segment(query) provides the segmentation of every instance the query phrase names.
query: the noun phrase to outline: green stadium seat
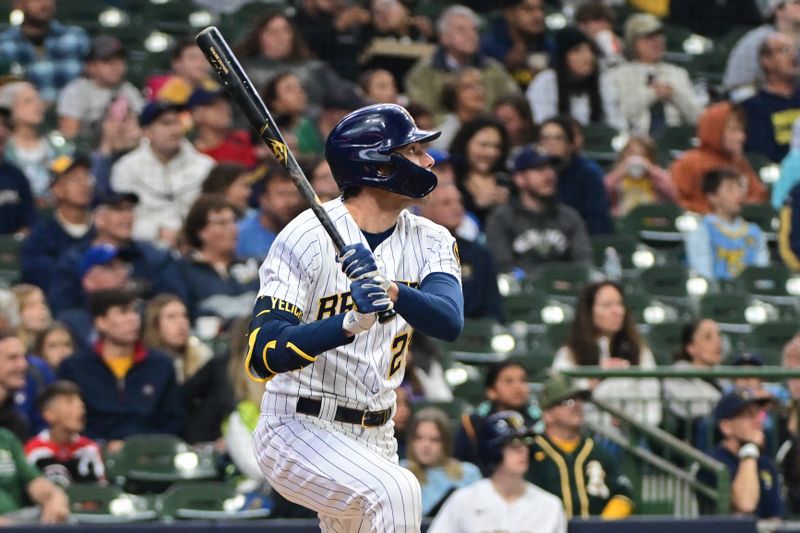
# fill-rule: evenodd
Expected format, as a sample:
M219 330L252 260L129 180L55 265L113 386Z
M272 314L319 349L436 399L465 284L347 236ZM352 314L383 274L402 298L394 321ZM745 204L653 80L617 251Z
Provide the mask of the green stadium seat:
M673 246L683 242L683 235L677 225L677 221L684 213L677 205L669 203L654 203L652 204L642 204L635 207L624 216L617 220L617 228L619 232L628 234L636 237L643 242L658 248Z
M545 295L540 292L532 290L526 290L531 288L524 285L523 291L505 296L504 299L504 306L508 322L522 321L531 324L542 324L541 309L547 305L547 299Z
M667 127L662 130L656 135L655 140L658 151L665 165L669 163L683 152L694 147L696 135L696 127L691 125L677 126Z
M625 296L625 301L627 306L633 314L640 327L667 322L673 322L687 320L692 316L693 310L688 302L667 302L656 299L651 295L641 290L635 289L629 290L626 285ZM631 280L632 285L637 280Z
M789 283L793 276L787 268L780 265L762 267L752 266L745 269L734 282L735 286L750 294L769 301L775 301L780 303L797 301L798 295L789 293Z
M583 155L598 162L601 166L613 163L616 159L617 153L613 144L614 139L620 134L617 130L604 124L590 124L583 127Z
M4 283L10 286L18 281L21 273L20 266L20 255L22 240L9 235L0 236L0 286Z
M127 491L134 493L163 491L172 483L183 480L206 480L218 478L218 474L212 452L196 452L181 439L172 435L152 434L150 435L135 435L127 438L121 451L108 457L106 463L110 479L125 487Z
M594 265L598 268L602 269L606 259L606 249L611 248L615 250L619 258L623 270L633 270L637 268L633 261L633 255L639 245L638 239L629 234L609 234L592 236L592 245Z
M752 297L748 294L742 291L730 291L732 292L705 295L700 301L699 306L699 315L708 318L712 319L719 323L721 330L736 333L746 333L750 331L751 327L746 317L747 309L752 303Z
M776 232L779 224L777 211L769 204L745 204L742 208L741 217L750 222L755 223L765 234L768 240L774 241L776 238Z
M434 341L451 360L472 364L486 364L502 360L508 357L516 347L514 337L509 334L508 330L492 319L465 319L465 324L461 334L457 340L451 343Z
M223 519L227 520L265 518L270 514L268 509L240 510L244 502L244 496L237 496L235 488L232 484L217 482L189 482L187 483L178 483L169 488L156 502L159 515L162 519Z
M534 288L543 292L550 297L562 301L573 302L584 285L590 281L592 270L590 266L576 263L549 263L541 266L536 276L531 282Z
M113 523L142 521L155 519L157 515L155 511L149 509L147 501L143 498L123 493L122 489L115 485L106 485L82 483L74 483L65 488L70 503L71 519L78 523Z
M466 381L453 387L453 393L456 398L463 399L471 405L476 406L485 399L485 389L483 379L469 379Z
M655 324L651 326L646 336L647 343L653 353L658 366L667 366L673 363L673 355L680 348L681 342L681 331L684 324L677 322L669 322L667 323Z
M770 365L782 365L782 351L785 344L794 337L796 333L800 332L800 324L796 321L779 321L777 322L767 323L755 325L745 340L745 346L748 351L759 353L764 357L765 364Z
M687 270L674 265L666 265L664 266L655 266L643 271L638 279L637 288L657 299L661 299L667 302L687 303L690 299L690 295L687 288L689 277Z

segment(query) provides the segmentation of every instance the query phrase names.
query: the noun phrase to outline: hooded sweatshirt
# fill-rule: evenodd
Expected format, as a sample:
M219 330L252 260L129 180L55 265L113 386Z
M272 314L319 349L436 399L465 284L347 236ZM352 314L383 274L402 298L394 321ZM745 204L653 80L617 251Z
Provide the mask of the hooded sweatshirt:
M745 202L750 203L762 203L767 201L767 191L744 155L733 157L722 151L722 136L727 121L733 111L732 105L726 101L709 106L698 121L697 135L700 141L699 148L687 151L672 164L671 175L678 191L678 204L685 209L703 214L709 213L711 209L702 191L702 177L706 172L719 167L732 167L746 177L748 190Z

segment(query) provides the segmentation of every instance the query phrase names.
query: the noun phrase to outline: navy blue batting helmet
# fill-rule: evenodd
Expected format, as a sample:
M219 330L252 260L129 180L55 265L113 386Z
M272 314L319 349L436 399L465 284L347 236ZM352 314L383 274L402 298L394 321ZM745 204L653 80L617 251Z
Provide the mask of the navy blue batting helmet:
M382 188L396 193L415 198L421 198L431 192L437 183L436 175L429 170L415 164L395 152L399 148L417 142L428 142L438 138L441 132L418 129L411 115L401 106L394 104L376 104L359 109L345 116L333 129L327 140L325 155L338 186L343 191L351 187L369 186Z
M531 428L527 426L524 417L516 411L499 411L487 417L482 423L477 436L478 442L478 454L482 469L485 475L491 475L495 467L503 461L503 447L516 439L529 444L534 434Z

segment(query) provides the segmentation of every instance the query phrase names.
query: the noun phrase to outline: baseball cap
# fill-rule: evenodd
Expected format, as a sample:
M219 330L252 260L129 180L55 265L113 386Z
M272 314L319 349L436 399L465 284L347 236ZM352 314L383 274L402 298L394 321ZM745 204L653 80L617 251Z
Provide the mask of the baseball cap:
M624 38L626 46L632 46L634 42L637 38L650 35L664 31L664 27L662 23L658 18L651 14L645 13L639 13L629 16L625 23Z
M768 403L768 399L756 397L753 393L746 389L737 389L724 395L718 402L714 409L714 416L717 421L735 418L738 415L751 405L762 405Z
M526 147L514 158L514 171L519 172L530 169L534 169L549 166L553 166L557 163L554 158L531 147Z
M197 106L204 106L212 103L221 98L227 98L227 95L224 89L221 88L210 90L200 87L195 89L187 101L186 107L191 109Z
M98 198L95 203L96 206L102 206L119 207L122 203L127 202L135 205L139 203L139 196L133 192L113 192L113 191Z
M127 58L127 51L121 41L115 37L108 35L98 35L92 39L91 45L86 60L106 60L114 58Z
M545 410L550 408L565 400L573 398L588 399L591 395L590 391L574 384L561 376L552 376L544 382L543 387L539 394L539 403L541 408Z
M763 358L757 353L748 352L744 352L738 354L733 357L729 364L731 366L755 366L759 367L764 366Z
M94 267L100 265L106 265L119 256L119 250L115 247L108 244L91 246L82 256L79 266L79 272L81 279Z
M172 111L179 112L183 110L184 106L176 103L162 100L156 100L147 103L142 110L139 117L139 123L141 127L145 127L153 123L163 114Z
M88 155L82 153L78 153L73 155L66 154L59 156L52 161L49 168L51 175L51 185L55 183L61 176L77 167L83 167L91 170L91 161Z

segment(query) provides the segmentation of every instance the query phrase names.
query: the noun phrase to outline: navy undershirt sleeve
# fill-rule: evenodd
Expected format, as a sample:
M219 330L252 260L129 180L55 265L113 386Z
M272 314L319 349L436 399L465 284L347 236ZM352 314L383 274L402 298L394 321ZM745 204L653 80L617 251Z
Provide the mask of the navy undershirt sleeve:
M418 289L414 289L405 285L398 283L399 293L394 308L413 328L423 334L447 341L454 341L460 333L464 324L464 307L462 290L458 281L453 275L441 272L434 272L423 279Z

